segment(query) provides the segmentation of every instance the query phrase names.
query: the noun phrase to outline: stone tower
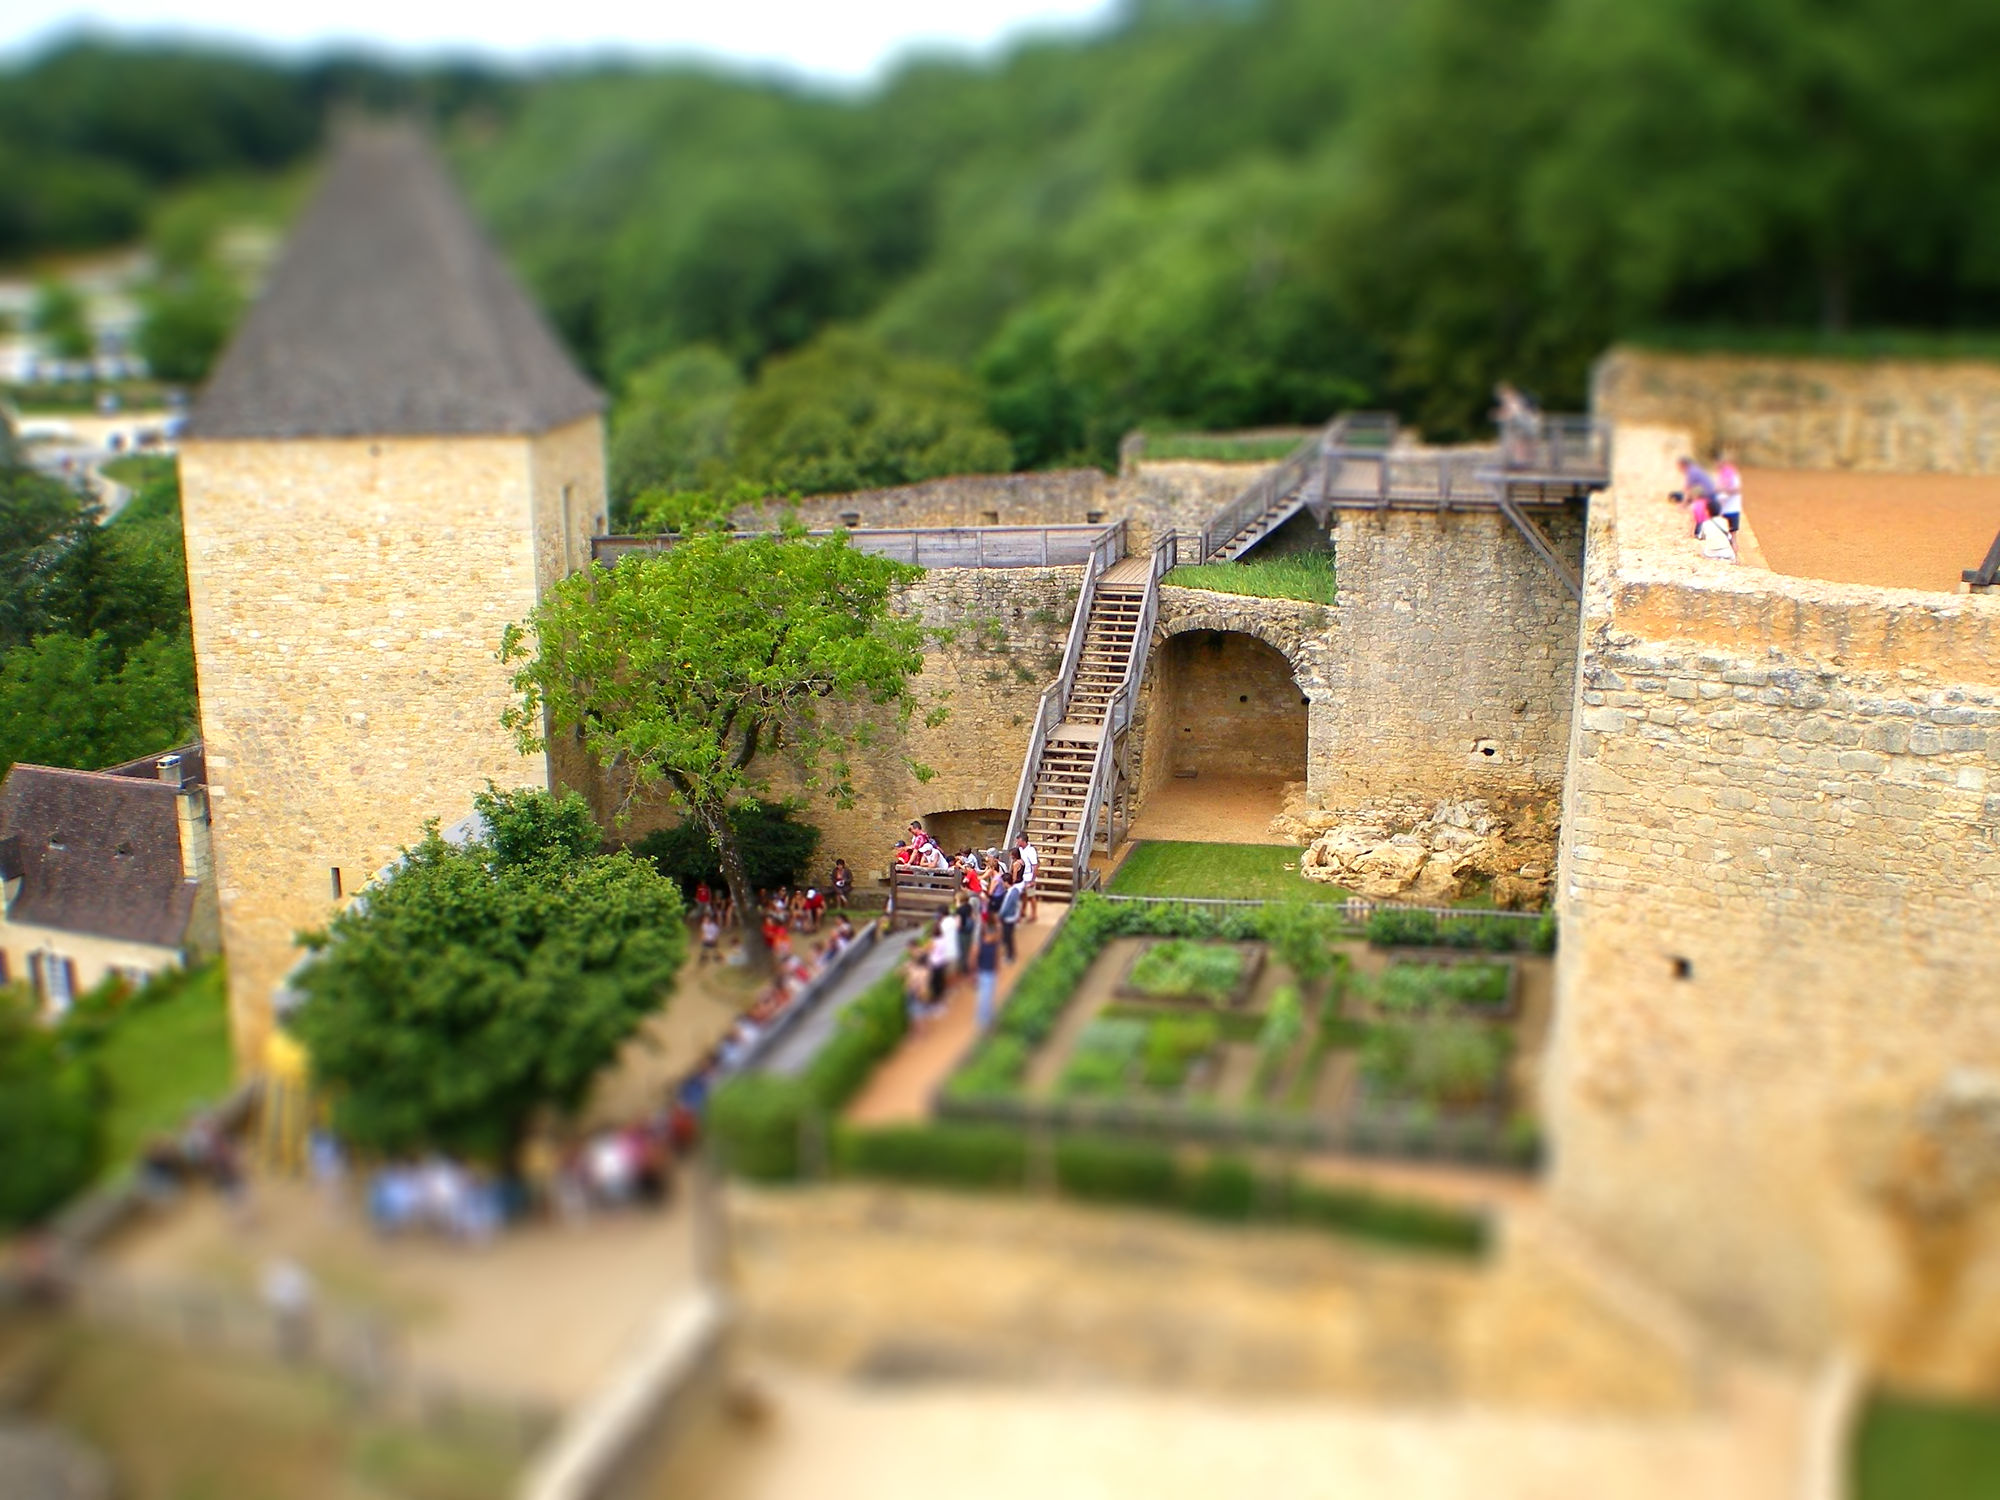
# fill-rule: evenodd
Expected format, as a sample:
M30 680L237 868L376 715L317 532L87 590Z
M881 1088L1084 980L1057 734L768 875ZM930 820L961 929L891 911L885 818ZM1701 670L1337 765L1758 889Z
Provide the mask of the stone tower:
M579 372L478 229L427 145L408 130L377 127L345 135L270 282L196 405L180 457L189 582L234 1040L240 1065L259 1056L277 990L298 956L294 934L324 922L431 819L459 820L488 779L503 787L551 784L547 761L522 757L499 721L510 694L496 651L504 626L525 616L549 586L583 563L605 508L601 396Z

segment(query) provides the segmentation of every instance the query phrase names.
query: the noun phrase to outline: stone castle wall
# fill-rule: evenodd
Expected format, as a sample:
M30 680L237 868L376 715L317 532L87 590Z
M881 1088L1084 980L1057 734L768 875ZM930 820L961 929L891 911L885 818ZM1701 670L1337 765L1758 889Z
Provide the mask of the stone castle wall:
M1353 807L1383 796L1434 798L1552 793L1562 784L1568 747L1579 608L1564 586L1498 512L1339 511L1332 532L1339 585L1339 629L1329 637L1324 714L1315 713L1309 793L1315 806ZM1583 521L1571 510L1533 512L1555 545L1581 567Z
M1082 577L1080 567L933 570L898 594L897 609L950 638L933 642L914 686L923 702L941 702L950 712L942 726L924 726L921 707L904 733L882 726L875 743L855 757L854 806L839 808L822 792L807 789L787 762L769 756L758 762L775 795L799 797L806 817L822 830L821 866L845 857L865 889L888 867L893 843L913 816L1012 807L1040 695L1057 674ZM610 830L626 840L680 821L682 814L658 797L636 803L627 822ZM918 782L911 761L934 772L929 782Z
M952 476L910 485L804 498L789 506L745 506L733 513L732 519L739 527L772 526L793 508L810 528L831 528L843 525L866 528L971 527L986 525L1087 525L1093 515L1114 520L1105 496L1110 481L1096 468L1043 472Z
M540 438L486 437L187 442L180 457L194 643L207 759L222 932L228 961L233 1036L240 1062L259 1056L274 990L298 957L294 934L321 925L336 912L332 870L350 896L417 836L425 819L458 820L488 779L503 787L547 785L545 759L520 756L498 721L511 696L495 652L504 626L523 617L577 546L548 521L548 496L587 497L602 509L601 427L594 417Z
M1557 1013L1546 1097L1556 1204L1722 1325L1794 1354L1854 1344L1893 1375L1989 1390L2000 1353L2000 1059L2000 980L1992 946L2000 871L2000 600L1813 582L1701 560L1658 495L1671 485L1683 433L1621 429L1615 489L1594 522L1558 893L1562 924Z
M1773 468L2000 474L2000 364L1978 361L1792 359L1723 354L1685 355L1620 348L1603 357L1593 375L1592 412L1615 423L1659 425L1686 429L1691 453L1708 453L1722 445L1734 450L1740 463Z

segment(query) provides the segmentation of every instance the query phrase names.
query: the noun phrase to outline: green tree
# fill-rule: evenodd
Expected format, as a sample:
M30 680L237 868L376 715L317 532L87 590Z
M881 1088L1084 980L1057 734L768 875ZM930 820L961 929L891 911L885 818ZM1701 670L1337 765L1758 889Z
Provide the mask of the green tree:
M665 355L633 374L613 414L609 442L610 489L613 506L622 513L639 494L652 490L687 491L713 487L728 469L729 432L734 406L745 382L733 361L712 346L693 346Z
M154 378L191 385L204 379L229 338L242 309L242 297L225 273L214 267L203 266L158 282L146 295L144 319L138 334L138 349Z
M332 1091L336 1124L345 1138L365 1150L396 1154L433 1148L509 1166L538 1111L573 1111L634 1031L665 1002L687 948L682 902L673 883L630 853L596 854L597 830L579 796L489 789L474 800L487 823L487 834L459 848L444 842L433 822L393 870L321 931L304 936L313 956L292 981L304 998L290 1023L309 1051L314 1077Z
M94 341L87 320L84 300L74 288L62 282L48 281L39 287L31 312L31 327L43 337L56 357L67 360L85 359L93 353Z
M102 1076L90 1052L63 1028L49 1028L38 1019L32 999L19 987L0 986L0 1228L13 1228L39 1221L87 1185L95 1174L103 1151Z
M843 806L853 801L851 753L875 740L885 713L900 728L908 723L916 702L911 680L922 671L924 630L893 611L893 590L921 571L855 550L843 533L812 541L795 534L734 540L719 532L700 530L659 554L626 556L612 569L574 575L553 588L526 622L509 627L501 648L521 700L507 716L525 750L540 745L542 735L580 732L587 749L628 786L628 799L662 789L708 832L747 935L756 929L754 895L731 816L732 802L767 791L768 756L783 755Z
M21 645L53 625L59 606L55 597L66 557L78 540L94 527L94 519L74 491L24 465L0 464L0 651Z
M755 483L809 495L894 485L955 473L1005 471L1011 467L1012 448L1005 436L987 423L981 394L968 378L947 366L896 355L872 339L851 330L833 330L799 353L771 360L737 404L732 440L735 472Z
M187 635L157 635L125 655L122 663L103 637L52 633L0 655L0 776L17 760L91 770L162 750L189 737L195 728L195 685L192 653Z

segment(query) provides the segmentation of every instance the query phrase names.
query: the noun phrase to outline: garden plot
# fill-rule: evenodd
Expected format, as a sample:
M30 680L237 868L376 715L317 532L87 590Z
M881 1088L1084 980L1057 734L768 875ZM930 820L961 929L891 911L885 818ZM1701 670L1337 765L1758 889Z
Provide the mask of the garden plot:
M1522 969L1547 961L1511 953L1387 952L1356 938L1325 908L1269 906L1216 915L1180 907L1096 903L1076 911L1043 960L1047 973L1026 975L999 1027L947 1084L938 1106L946 1117L1136 1130L1195 1138L1523 1162L1533 1155L1533 1121L1523 1112Z

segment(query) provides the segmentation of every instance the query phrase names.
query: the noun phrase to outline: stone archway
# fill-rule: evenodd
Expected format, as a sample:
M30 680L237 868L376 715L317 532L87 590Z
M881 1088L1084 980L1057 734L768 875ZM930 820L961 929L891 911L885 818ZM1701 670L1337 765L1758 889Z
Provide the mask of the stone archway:
M1287 644L1257 622L1252 627L1192 620L1176 622L1153 647L1140 780L1141 796L1133 837L1224 842L1272 842L1267 823L1281 810L1287 786L1307 781L1310 698Z

